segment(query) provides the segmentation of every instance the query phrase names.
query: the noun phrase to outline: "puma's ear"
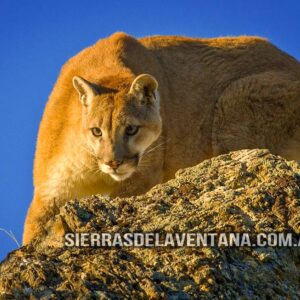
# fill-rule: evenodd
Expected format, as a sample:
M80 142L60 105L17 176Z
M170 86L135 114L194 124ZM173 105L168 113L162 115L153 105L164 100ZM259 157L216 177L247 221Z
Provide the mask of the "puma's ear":
M138 76L137 76L134 81L133 80L130 90L129 94L130 93L137 95L140 100L144 104L155 101L157 98L158 81L151 75L147 74L142 74Z
M83 78L78 76L74 76L72 82L73 80L73 85L74 87L77 91L79 95L80 99L80 100L84 106L89 106L94 96L98 94L92 84Z

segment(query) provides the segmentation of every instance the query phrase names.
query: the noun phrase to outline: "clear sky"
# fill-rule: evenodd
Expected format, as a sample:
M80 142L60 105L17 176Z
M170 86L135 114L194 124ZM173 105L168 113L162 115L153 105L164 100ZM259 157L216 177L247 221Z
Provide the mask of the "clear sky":
M181 35L200 37L212 37L234 35L259 35L267 38L283 50L300 60L300 1L296 0L197 0L193 1L157 0L146 1L114 0L79 0L0 0L0 85L1 89L0 130L0 228L12 231L21 243L24 218L32 197L32 167L37 131L45 104L64 62L85 47L116 31L124 31L137 37L156 34ZM16 246L10 238L0 231L0 260Z

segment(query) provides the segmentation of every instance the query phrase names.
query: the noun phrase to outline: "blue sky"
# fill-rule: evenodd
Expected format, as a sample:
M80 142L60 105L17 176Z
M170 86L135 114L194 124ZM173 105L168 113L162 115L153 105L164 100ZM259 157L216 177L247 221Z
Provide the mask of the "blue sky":
M91 0L83 1L33 0L29 1L19 0L0 0L0 84L1 90L0 133L0 228L12 231L21 243L24 219L33 194L32 177L32 167L37 131L45 104L64 62L83 48L116 31L124 31L137 37L156 34L181 35L204 37L212 37L234 35L258 35L266 37L280 48L300 60L300 1L259 0L237 1L230 0L166 1L143 1ZM16 246L10 238L0 231L0 260Z

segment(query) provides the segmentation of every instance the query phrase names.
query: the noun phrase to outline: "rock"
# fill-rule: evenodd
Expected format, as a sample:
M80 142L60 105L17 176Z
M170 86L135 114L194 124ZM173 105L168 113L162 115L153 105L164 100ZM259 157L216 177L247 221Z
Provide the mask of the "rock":
M290 232L296 234L300 233L300 170L295 162L289 162L264 150L241 150L207 160L194 167L178 171L175 179L155 187L146 194L137 197L112 199L108 197L95 196L71 201L61 208L60 213L46 225L47 234L38 238L32 243L9 254L0 267L0 299L122 299L126 297L130 299L219 299L300 299L300 252L297 247L176 247L141 248L125 247L119 248L65 247L61 238L56 238L53 232L61 232L61 237L66 232L150 232L165 233L188 232L236 232L245 233Z

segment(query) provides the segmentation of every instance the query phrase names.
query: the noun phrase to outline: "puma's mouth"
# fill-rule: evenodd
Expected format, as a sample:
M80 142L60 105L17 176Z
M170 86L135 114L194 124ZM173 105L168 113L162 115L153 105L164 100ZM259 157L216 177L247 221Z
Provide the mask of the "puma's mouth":
M114 170L115 169L109 169L104 166L104 169L102 166L101 171L109 175L116 181L122 181L128 178L134 173L135 169L136 168L126 168L126 170L121 170L122 168Z

